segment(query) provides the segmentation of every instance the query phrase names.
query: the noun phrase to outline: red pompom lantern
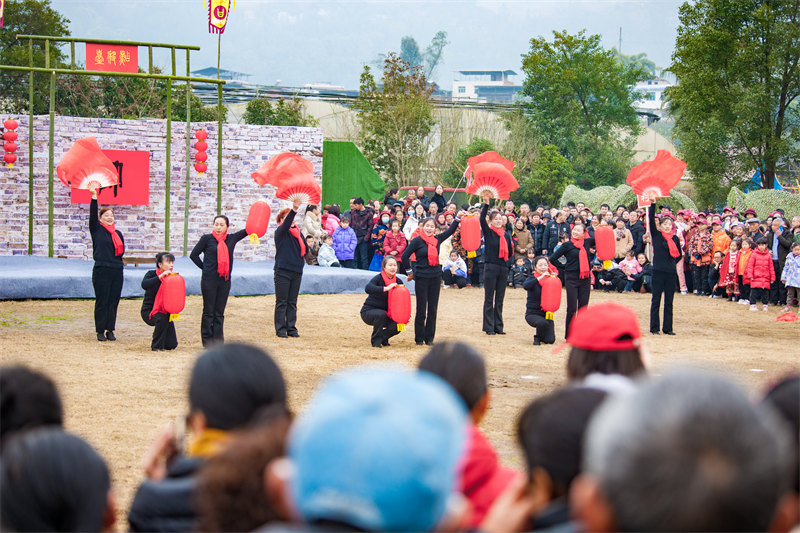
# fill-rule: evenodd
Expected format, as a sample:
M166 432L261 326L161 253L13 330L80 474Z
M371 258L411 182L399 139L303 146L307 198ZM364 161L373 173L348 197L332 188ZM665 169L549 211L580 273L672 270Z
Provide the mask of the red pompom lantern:
M461 221L460 225L461 231L461 244L467 252L467 257L471 258L476 256L476 251L480 248L481 240L481 231L480 222L477 216L465 216Z
M196 152L195 154L195 158L197 162L194 166L200 177L207 171L207 166L204 162L208 160L208 155L206 152L208 145L205 141L208 137L208 133L202 129L195 132L195 138L199 140L195 145Z
M246 231L250 238L251 244L259 244L259 239L265 235L268 227L271 214L269 204L263 200L258 200L251 206L246 223Z
M170 321L179 320L179 315L183 310L185 306L185 280L180 274L172 273L162 278L163 300L164 311L170 315Z
M398 331L404 331L406 324L410 321L411 313L411 299L409 290L403 285L398 285L389 291L388 296L388 309L387 313L389 318L397 324Z
M558 277L554 276L546 276L539 281L541 288L541 307L546 313L545 318L549 320L554 320L554 314L560 307L562 291L562 284Z
M595 245L597 258L602 261L604 269L608 269L611 265L611 261L614 257L616 252L615 239L614 230L609 226L598 226L595 231Z
M17 144L13 141L17 141L18 135L14 130L18 127L17 121L13 119L8 119L4 121L4 128L8 131L4 131L3 138L5 142L4 146L4 150L6 153L4 156L4 161L8 169L13 168L13 163L17 161L17 157L14 153L18 148Z

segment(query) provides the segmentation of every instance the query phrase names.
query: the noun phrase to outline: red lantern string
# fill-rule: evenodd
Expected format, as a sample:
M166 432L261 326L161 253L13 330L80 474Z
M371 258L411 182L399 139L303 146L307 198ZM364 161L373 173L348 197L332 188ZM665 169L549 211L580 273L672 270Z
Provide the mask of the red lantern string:
M3 159L6 164L7 168L11 169L18 158L14 153L18 148L17 144L13 141L16 141L18 137L17 133L13 130L17 130L18 125L17 121L13 119L8 119L4 121L4 126L6 130L3 135L4 142L4 151L6 152Z
M209 145L204 141L208 138L208 134L206 130L200 129L195 134L195 138L198 139L194 146L197 151L195 154L195 158L197 162L194 166L195 169L198 173L201 178L208 169L206 162L208 158L206 151Z

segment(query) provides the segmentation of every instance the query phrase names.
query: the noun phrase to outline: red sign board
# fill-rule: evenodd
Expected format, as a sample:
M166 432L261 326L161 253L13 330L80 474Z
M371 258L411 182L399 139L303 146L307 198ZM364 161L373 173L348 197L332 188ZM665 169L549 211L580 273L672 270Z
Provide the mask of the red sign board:
M119 173L119 181L118 185L101 189L98 194L98 202L102 205L149 205L149 169L150 151L101 150L113 162ZM91 193L87 190L71 189L71 203L80 204L88 204L91 200Z
M134 73L138 72L138 46L113 45L92 43L86 43L86 70L101 71L127 72Z
M649 196L642 194L637 194L638 208L643 208L648 206L652 204L652 202Z

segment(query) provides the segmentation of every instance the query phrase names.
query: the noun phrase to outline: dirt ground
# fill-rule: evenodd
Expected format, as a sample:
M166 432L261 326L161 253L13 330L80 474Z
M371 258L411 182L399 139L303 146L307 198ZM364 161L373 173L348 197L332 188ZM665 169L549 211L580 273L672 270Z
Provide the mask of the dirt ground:
M151 329L139 318L140 298L121 301L115 342L98 343L93 332L92 300L0 301L0 364L23 363L47 373L55 380L64 399L67 429L87 439L109 462L120 509L118 528L127 531L126 512L136 487L142 478L141 457L160 427L186 412L187 375L201 347L199 329L202 302L199 296L191 296L177 326L180 347L173 352L150 352ZM407 331L392 339L392 346L376 350L369 345L370 327L361 322L358 312L365 295L300 295L297 339L276 339L272 321L274 296L230 298L226 316L226 340L254 343L269 351L286 374L292 409L301 411L321 379L345 367L364 364L392 364L412 368L426 351L413 343L413 323ZM721 372L756 396L770 382L791 370L800 370L800 323L775 322L780 309L773 306L768 312L749 312L746 306L689 295L676 295L675 336L645 336L655 375L676 367L702 367ZM525 403L564 384L567 349L554 354L551 346L532 347L533 330L524 321L525 290L509 288L505 302L506 336L487 336L481 332L482 289L442 290L436 340L465 340L482 350L487 358L492 399L491 408L482 425L505 464L521 470L522 462L514 441L515 419ZM592 303L612 299L630 306L638 313L643 331L648 331L649 295L592 293ZM563 338L564 308L556 314L556 339Z

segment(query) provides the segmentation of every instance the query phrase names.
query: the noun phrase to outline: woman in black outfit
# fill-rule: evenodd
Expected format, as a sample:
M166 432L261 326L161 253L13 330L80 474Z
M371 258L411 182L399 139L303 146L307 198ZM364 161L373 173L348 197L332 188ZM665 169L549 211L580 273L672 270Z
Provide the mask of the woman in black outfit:
M201 322L201 337L204 348L218 341L224 343L224 313L231 286L230 275L232 271L234 250L237 243L247 236L246 228L232 234L228 234L229 220L226 216L219 215L214 218L212 233L203 235L195 246L190 255L191 260L202 270L201 283L201 290L203 298L203 310ZM199 259L202 253L203 259Z
M533 345L548 344L553 344L555 341L554 321L546 318L546 313L541 307L541 298L542 288L540 284L540 280L547 276L550 276L548 258L545 256L538 256L533 261L533 267L534 269L524 283L523 288L527 291L527 297L525 319L531 327L537 328L534 336Z
M504 224L502 212L494 210L488 215L490 219L487 224L487 216L489 207L490 193L486 193L480 216L480 220L484 241L484 285L483 330L487 335L505 334L502 313L504 297L508 281L509 267L509 261L513 254L513 244Z
M92 189L92 199L90 205L89 227L92 240L94 265L92 275L92 282L95 294L94 320L98 341L113 341L117 339L114 334L117 312L123 284L123 270L124 238L121 232L115 229L113 209L103 208L98 215L97 189Z
M294 219L301 204L300 200L295 200L291 209L287 208L281 210L275 219L279 225L274 234L276 250L274 270L274 283L276 300L274 314L274 322L276 334L280 338L293 337L300 337L296 327L297 303L303 271L305 264L306 243L298 228L294 225Z
M171 350L175 349L178 345L174 322L169 320L169 314L164 311L160 302L155 310L156 302L162 279L172 273L175 257L171 254L164 251L156 255L156 269L148 271L140 284L145 291L141 312L142 319L150 326L154 326L154 330L151 345L152 351Z
M415 279L416 312L415 317L415 340L417 345L432 345L434 340L439 296L441 288L442 271L438 259L440 245L456 231L460 221L458 216L446 230L438 235L434 235L436 226L433 218L427 217L421 223L422 230L420 235L411 240L402 255L402 260L407 272L411 272L410 256L416 253L416 261L413 273L408 275L408 280Z
M581 224L575 224L571 231L571 239L559 246L557 250L549 256L550 262L558 268L564 270L567 305L565 327L565 339L568 335L570 323L577 310L588 305L590 297L591 285L591 272L589 264L589 248L594 247L595 239L587 236L586 227ZM566 260L566 264L562 266L558 259L563 256Z
M650 312L650 333L659 335L661 298L663 293L664 303L663 332L668 335L675 335L673 328L673 300L677 284L677 264L682 256L681 246L678 237L672 233L674 223L671 217L663 215L658 226L655 217L654 203L648 209L648 214L653 251L652 272L652 296Z
M397 276L398 264L395 256L385 256L382 262L382 271L368 282L364 291L369 295L363 305L360 312L362 320L367 324L373 326L373 331L371 337L371 343L373 347L378 348L389 345L388 339L399 333L396 322L392 321L388 316L388 292L396 286L404 284Z

